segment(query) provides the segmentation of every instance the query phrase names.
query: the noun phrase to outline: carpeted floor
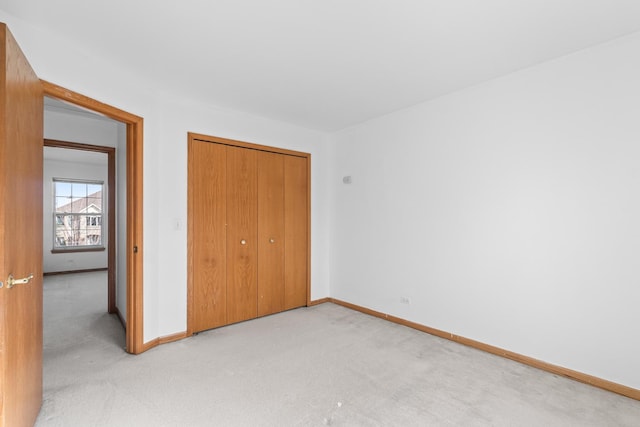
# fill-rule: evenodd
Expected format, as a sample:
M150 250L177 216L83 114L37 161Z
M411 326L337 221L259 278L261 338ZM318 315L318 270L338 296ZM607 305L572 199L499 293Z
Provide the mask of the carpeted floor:
M124 331L115 317L106 314L106 273L86 273L45 278L44 401L36 426L424 426L640 426L640 402L629 399L331 304L305 308L213 330L133 356L124 353Z

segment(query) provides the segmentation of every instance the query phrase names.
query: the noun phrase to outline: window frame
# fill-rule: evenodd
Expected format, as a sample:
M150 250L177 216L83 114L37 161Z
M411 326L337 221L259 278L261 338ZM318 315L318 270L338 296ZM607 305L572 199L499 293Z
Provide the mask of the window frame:
M107 210L105 209L107 201L105 197L106 185L104 181L100 180L61 178L54 177L52 180L52 202L53 206L52 241L52 248L51 253L89 252L102 251L106 250L105 239L105 226L104 215ZM56 202L57 198L56 183L60 182L72 184L101 185L101 210L99 214L95 212L79 213L72 212L70 213L57 212ZM59 215L77 217L81 224L85 224L86 230L86 223L89 218L99 217L100 240L100 244L70 246L58 245L58 221ZM89 194L83 197L88 198Z

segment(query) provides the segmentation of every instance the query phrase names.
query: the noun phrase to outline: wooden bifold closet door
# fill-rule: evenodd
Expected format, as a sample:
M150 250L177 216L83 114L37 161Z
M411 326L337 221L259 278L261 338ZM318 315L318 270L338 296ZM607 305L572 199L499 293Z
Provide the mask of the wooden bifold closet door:
M309 269L309 154L300 153L212 137L189 134L189 278L188 282L189 298L188 332L192 333L307 305Z
M257 317L257 302L256 297L258 276L257 253L258 242L257 237L257 151L235 147L226 147L227 175L227 192L226 196L227 228L226 242L227 248L227 319L226 323L233 323ZM202 283L201 286L207 287L208 283ZM222 199L215 203L225 203Z
M258 270L260 274L260 279L258 283L258 316L266 315L279 312L284 310L285 289L284 276L285 245L284 234L285 227L284 208L284 155L266 152L259 152L258 157L258 244Z

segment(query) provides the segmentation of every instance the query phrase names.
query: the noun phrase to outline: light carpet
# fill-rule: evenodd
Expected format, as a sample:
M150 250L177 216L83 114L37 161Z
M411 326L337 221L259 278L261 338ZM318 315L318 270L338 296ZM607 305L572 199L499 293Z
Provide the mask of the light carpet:
M106 314L106 273L86 273L45 278L44 401L36 426L495 426L640 426L640 402L627 398L328 303L295 310L213 330L133 356L123 352L124 332L116 317Z

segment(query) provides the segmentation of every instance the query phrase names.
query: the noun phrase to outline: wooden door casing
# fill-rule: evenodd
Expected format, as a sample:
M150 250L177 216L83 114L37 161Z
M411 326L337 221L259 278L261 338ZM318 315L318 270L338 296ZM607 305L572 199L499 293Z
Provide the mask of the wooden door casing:
M258 154L258 312L258 317L284 311L284 260L285 236L284 201L284 159L285 155L261 151Z
M126 258L126 263L126 351L133 354L138 354L148 350L160 344L160 339L155 339L146 343L144 342L143 311L144 305L143 301L144 289L143 277L144 243L143 235L144 221L143 203L144 195L143 168L144 122L143 118L50 82L41 79L44 95L81 107L100 114L122 123L126 124Z
M0 293L0 426L22 427L34 425L42 400L42 240L43 106L43 87L5 24L0 24L1 63L0 68L0 172L0 200L3 206L0 210L0 279L3 283ZM7 278L11 274L17 279L34 275L30 282L8 289Z

